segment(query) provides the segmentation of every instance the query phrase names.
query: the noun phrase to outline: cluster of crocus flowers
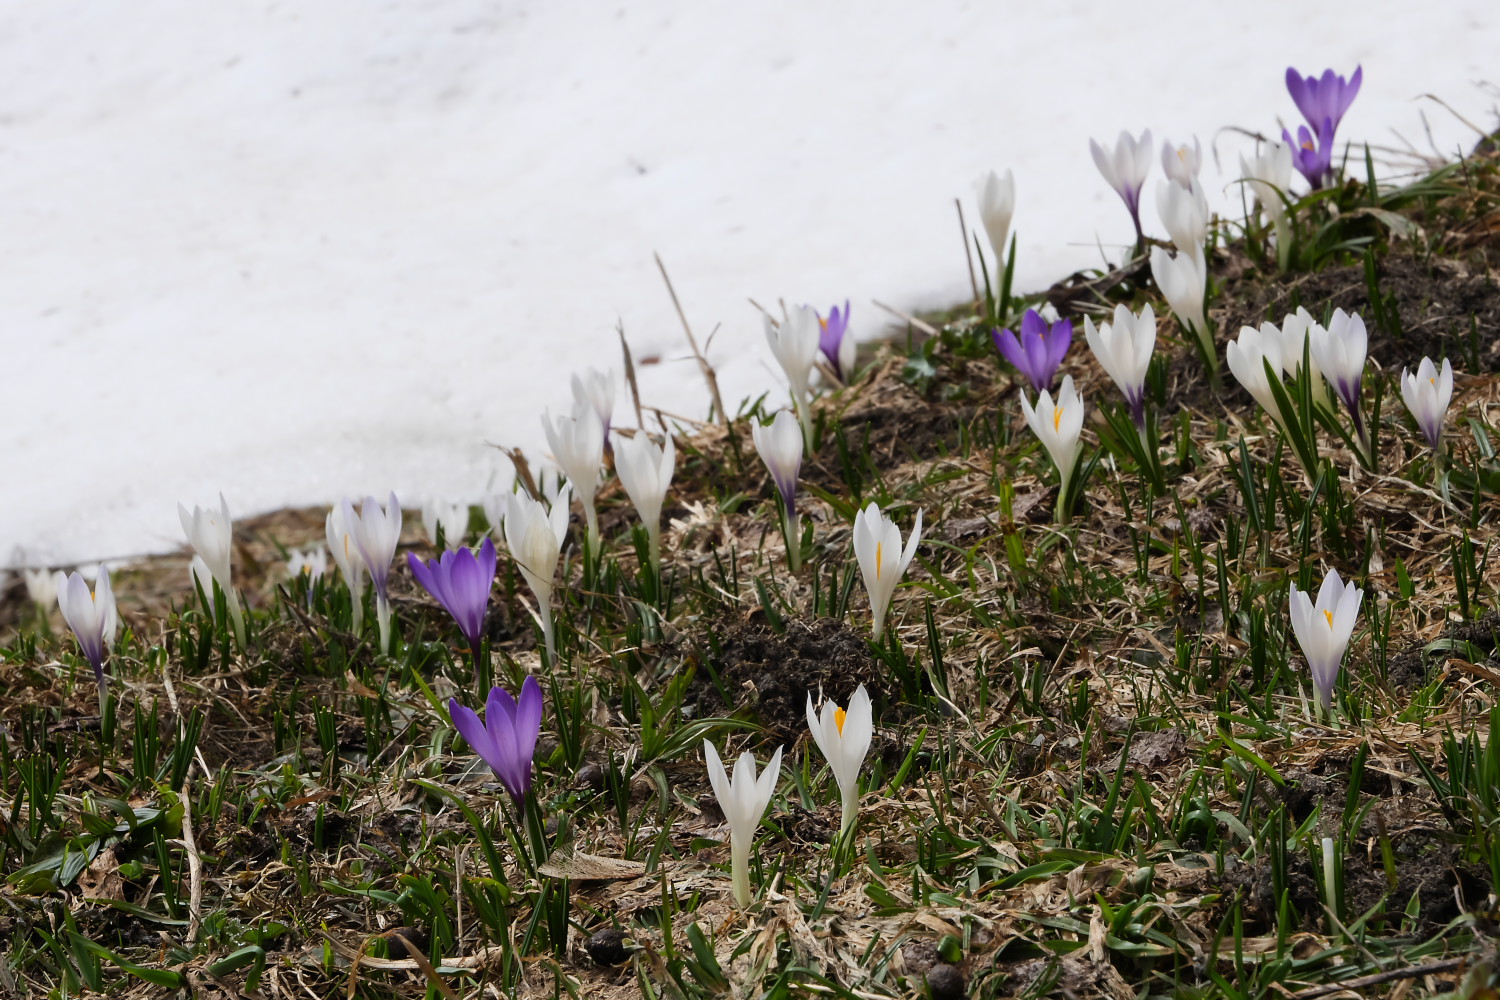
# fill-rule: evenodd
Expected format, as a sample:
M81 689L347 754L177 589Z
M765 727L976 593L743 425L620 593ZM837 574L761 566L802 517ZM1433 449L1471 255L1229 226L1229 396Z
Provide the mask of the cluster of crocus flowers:
M807 699L806 710L807 722L814 741L827 759L841 795L841 835L853 826L857 814L859 773L873 737L873 709L866 688L862 683L849 701L847 711L830 700L824 702L821 713L815 711L811 693Z
M322 546L313 546L308 548L290 553L287 563L287 574L290 579L304 579L309 591L327 572L328 554Z
M615 449L616 473L640 516L648 536L649 559L653 572L659 573L661 564L660 524L664 502L675 470L675 446L671 433L665 434L663 445L656 445L642 429L629 438L618 434Z
M244 617L231 581L232 523L226 501L221 493L219 510L206 509L195 506L190 513L182 503L178 504L180 521L188 540L200 561L192 575L198 580L202 569L206 569L223 592L237 641L242 649L246 644L246 635ZM205 589L205 596L212 602L212 587Z
M774 793L779 776L783 747L778 747L767 766L758 775L754 756L749 750L742 753L735 765L732 779L727 772L718 753L711 742L704 740L704 751L710 781L721 809L730 828L731 868L735 899L742 908L750 906L752 899L749 877L749 859L755 833Z
M503 495L506 508L503 520L503 531L507 547L536 599L538 608L536 618L541 627L548 661L555 660L556 649L551 603L557 566L568 527L570 499L569 487L564 486L549 508L539 500L525 493L511 493Z
M1404 404L1434 453L1440 456L1443 426L1453 392L1453 373L1450 361L1444 358L1440 371L1428 357L1423 357L1415 374L1403 368L1401 375L1401 391Z
M849 301L845 300L842 310L836 305L830 308L828 317L818 316L820 331L819 349L825 362L838 380L846 385L854 372L856 346L853 338L848 332L850 310Z
M1123 394L1130 409L1132 420L1139 431L1145 433L1147 429L1145 413L1145 384L1156 342L1156 320L1151 305L1145 305L1139 314L1132 313L1124 304L1117 304L1110 322L1101 322L1097 327L1087 315L1084 320L1086 340L1099 363Z
M382 652L389 652L391 633L391 610L389 596L389 579L402 528L403 516L396 495L391 493L384 507L372 496L365 497L358 514L348 500L343 501L340 519L362 561L375 589L379 647Z
M1055 398L1048 391L1042 391L1034 408L1023 391L1021 403L1026 423L1041 442L1058 470L1060 486L1055 516L1058 523L1066 524L1071 516L1072 499L1069 488L1081 453L1081 433L1084 417L1083 399L1076 391L1071 375L1063 377L1061 386Z
M821 346L821 325L815 311L811 307L802 306L793 309L784 322L777 324L769 316L765 317L765 331L770 348L787 377L793 404L802 425L806 448L811 449L813 438L811 415L810 380Z
M466 640L477 663L480 653L491 588L496 575L497 557L493 541L487 536L477 550L465 548L444 551L439 557L429 561L420 560L414 553L407 552L408 564L415 578L452 616Z
M599 530L595 498L603 464L604 439L601 424L594 412L576 404L572 413L553 418L549 412L545 413L542 421L548 445L556 462L570 482L584 509L588 550L592 554L599 552Z
M422 522L425 534L432 546L438 546L441 536L443 546L449 549L457 549L463 545L469 521L469 508L467 504L447 502L431 498L422 508Z
M1140 216L1140 196L1150 170L1154 148L1151 134L1148 128L1136 139L1125 131L1121 132L1112 151L1091 138L1090 145L1095 163L1103 177L1122 199L1130 213L1136 233L1137 248L1144 247L1144 236Z
M1294 633L1310 668L1317 707L1325 713L1331 710L1333 693L1342 661L1350 641L1364 594L1353 582L1344 583L1335 569L1326 576L1315 601L1293 583L1289 586L1289 613Z
M542 692L535 678L528 675L523 682L518 700L500 686L490 689L483 722L473 710L452 699L449 704L450 718L455 728L469 745L489 766L519 808L523 807L532 784L533 762L543 710Z
M1358 67L1348 80L1328 69L1320 76L1302 76L1295 68L1287 67L1286 84L1289 93L1308 124L1299 126L1295 142L1288 130L1283 129L1283 141L1292 149L1295 166L1315 191L1332 177L1333 142L1339 124L1358 93L1362 80L1362 67Z
M799 519L796 504L797 483L803 454L803 442L801 432L795 417L790 411L784 409L777 411L771 423L763 424L756 420L751 421L752 438L757 451L775 483L781 501L780 516L790 570L795 573L800 569L800 544Z
M56 583L57 602L64 618L77 639L81 653L92 667L97 685L101 719L107 715L108 692L104 666L107 655L113 645L120 626L120 620L107 569L101 565L92 591L81 574L76 571Z
M992 340L997 350L1018 372L1029 380L1036 391L1040 392L1051 388L1058 368L1071 344L1073 329L1071 322L1062 319L1050 324L1036 309L1028 309L1022 319L1020 336L1009 329L992 330Z
M1014 215L1016 191L1013 174L1008 168L1002 177L992 170L980 179L976 186L980 218L995 259L993 286L998 293L1005 272L1010 231Z
M885 618L895 590L913 558L921 537L923 513L919 508L910 534L903 550L900 530L894 522L882 512L876 502L871 501L868 506L856 514L853 530L853 547L869 598L872 614L872 638L878 642L883 633Z
M356 637L361 634L364 608L365 568L355 540L352 508L347 500L334 506L329 512L325 521L325 533L329 551L351 595L352 632Z

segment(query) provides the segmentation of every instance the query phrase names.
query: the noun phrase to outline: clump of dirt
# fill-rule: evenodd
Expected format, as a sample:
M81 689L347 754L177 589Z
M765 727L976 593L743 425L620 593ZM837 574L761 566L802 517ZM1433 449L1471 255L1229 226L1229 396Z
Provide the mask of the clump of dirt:
M862 635L841 621L821 619L808 623L791 620L780 634L764 621L729 627L707 644L703 656L734 703L723 706L729 709L750 708L770 730L789 739L806 730L805 703L810 693L816 702L819 690L843 704L861 683L867 686L872 698L878 702L887 695L883 676ZM712 714L705 708L717 708L717 688L700 671L689 696L698 699L700 714Z
M1473 269L1458 259L1391 254L1380 259L1376 270L1381 295L1394 299L1394 309L1400 320L1400 339L1377 331L1363 264L1339 266L1287 280L1269 279L1251 272L1240 282L1228 282L1223 300L1228 305L1218 324L1228 338L1236 337L1241 326L1256 326L1267 320L1278 324L1298 303L1320 318L1324 310L1337 308L1360 313L1370 327L1369 355L1384 368L1412 366L1423 356L1453 358L1456 368L1469 367L1458 362L1469 357L1471 324L1478 322L1479 360L1482 371L1500 370L1500 284L1492 272Z
M1410 690L1425 684L1431 670L1451 658L1464 658L1460 650L1435 650L1430 653L1425 652L1434 640L1417 640L1387 660L1386 670L1389 683L1398 690ZM1488 654L1487 661L1491 667L1500 667L1500 612L1490 611L1475 621L1449 622L1444 628L1441 638L1470 643L1479 650Z

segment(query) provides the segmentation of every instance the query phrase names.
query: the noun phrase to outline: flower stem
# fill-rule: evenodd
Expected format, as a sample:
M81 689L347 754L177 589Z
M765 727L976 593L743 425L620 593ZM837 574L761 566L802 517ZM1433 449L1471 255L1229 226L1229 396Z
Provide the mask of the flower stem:
M390 649L391 627L391 609L387 596L377 592L376 599L376 610L378 630L379 652L388 653Z
M749 861L752 837L745 838L745 843L741 844L740 839L731 834L731 861L733 888L736 901L742 909L749 907L753 899L749 877Z

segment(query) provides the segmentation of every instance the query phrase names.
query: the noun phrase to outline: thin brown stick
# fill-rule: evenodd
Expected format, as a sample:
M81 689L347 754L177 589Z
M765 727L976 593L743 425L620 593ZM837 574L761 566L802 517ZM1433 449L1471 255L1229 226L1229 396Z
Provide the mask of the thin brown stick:
M973 259L970 246L969 233L963 211L961 199L955 198L955 206L957 210L961 233L961 239L964 247L965 257L973 295L973 301L977 303L981 301Z
M886 304L878 300L872 300L877 307L897 317L928 336L937 336L939 331L924 321Z
M1351 992L1392 981L1452 971L1461 968L1466 962L1466 958L1452 958L1422 965L1390 970L1353 979L1339 983L1327 984L1290 994L1290 1000L1310 1000L1343 992Z
M633 359L623 329L623 321L617 321L616 329L619 336L624 362L624 368L626 380L631 392L634 408L637 418L637 426L644 427L644 419Z
M653 256L663 277L674 306L682 323L693 354L708 385L717 420L728 426L728 416L722 400L714 370L701 352L660 255L654 252Z

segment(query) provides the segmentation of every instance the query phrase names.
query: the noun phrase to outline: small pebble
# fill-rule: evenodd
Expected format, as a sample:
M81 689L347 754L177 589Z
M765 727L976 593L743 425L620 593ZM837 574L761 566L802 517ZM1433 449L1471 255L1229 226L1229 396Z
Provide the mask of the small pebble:
M591 959L599 966L612 966L621 964L629 959L629 952L625 945L626 935L620 929L609 927L595 932L586 943L585 948Z
M964 975L954 966L945 964L936 964L926 974L926 984L931 1000L962 1000L965 994Z

